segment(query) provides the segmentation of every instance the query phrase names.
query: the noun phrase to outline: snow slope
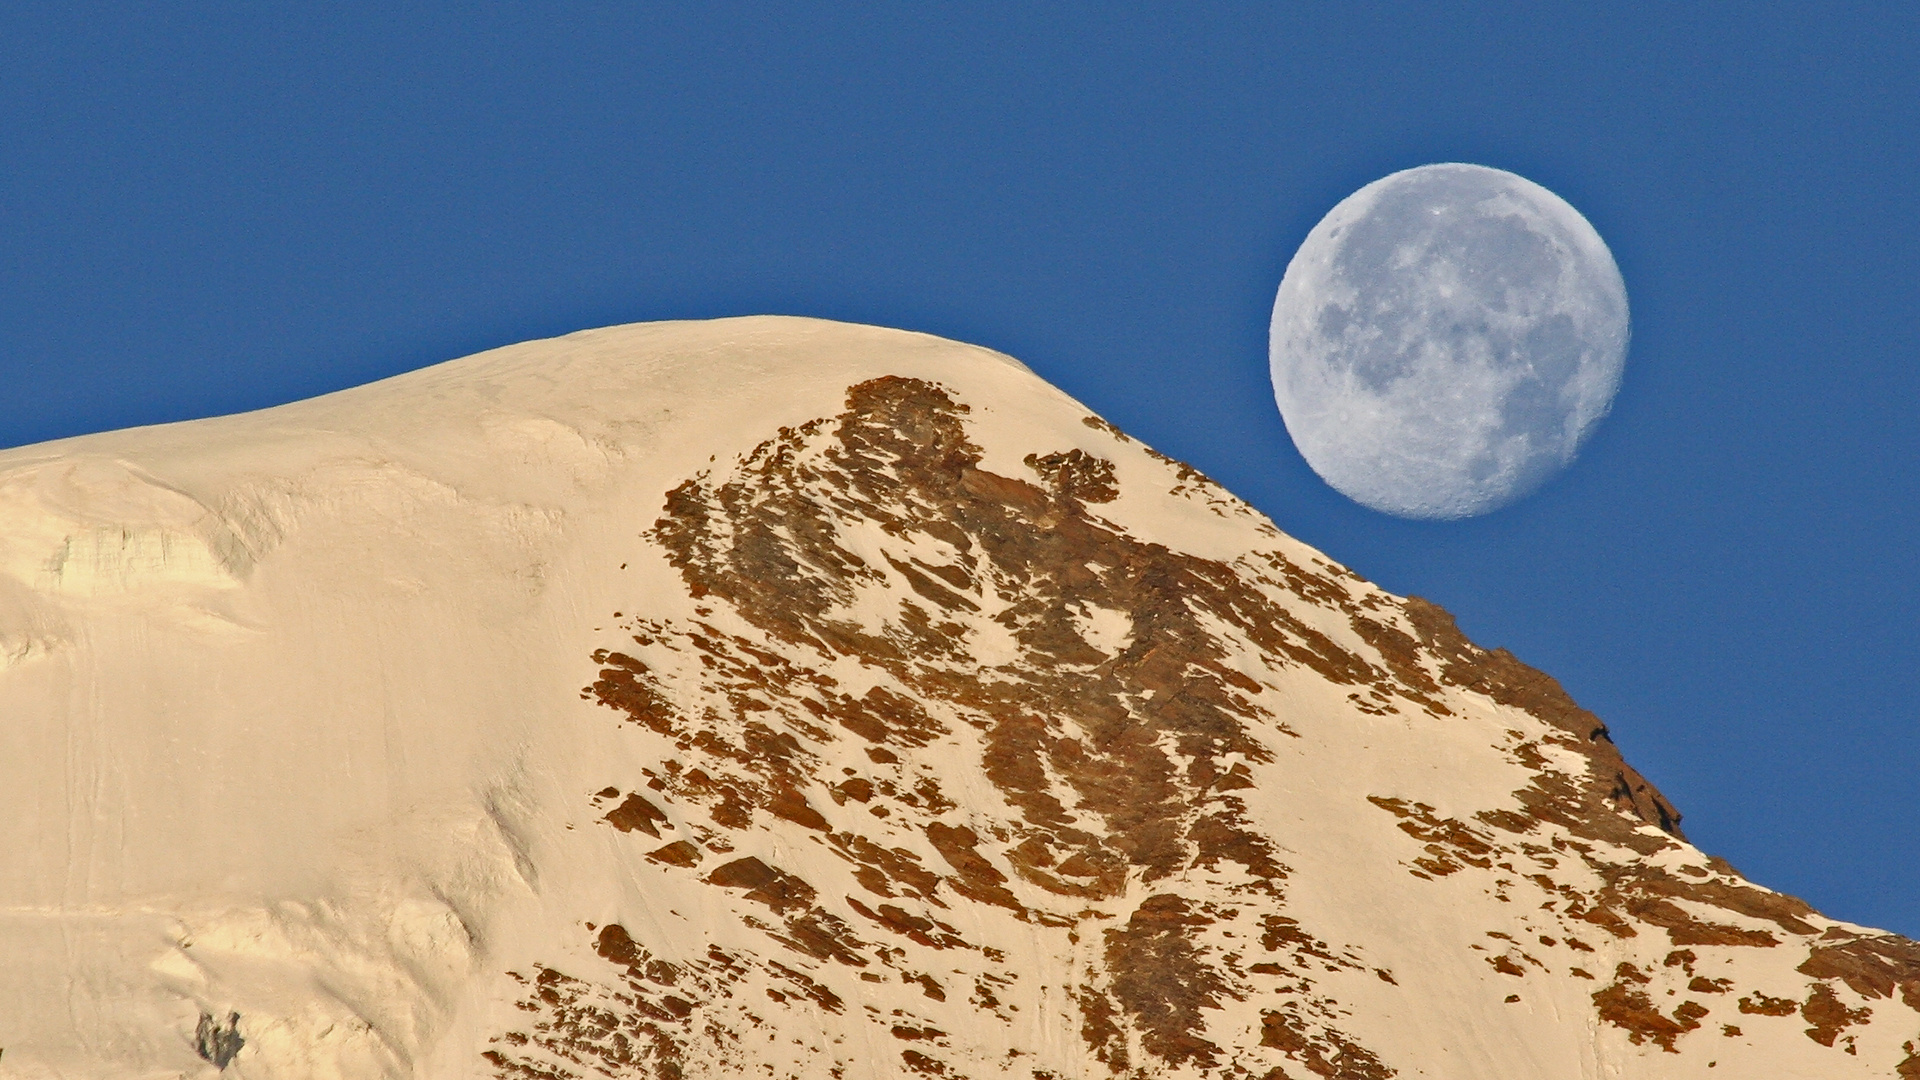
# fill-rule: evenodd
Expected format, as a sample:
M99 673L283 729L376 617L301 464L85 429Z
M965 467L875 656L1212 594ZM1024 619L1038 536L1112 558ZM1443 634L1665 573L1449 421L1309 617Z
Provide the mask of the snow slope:
M1675 812L1550 678L1462 639L1444 611L1385 593L1289 537L1204 477L1133 442L1005 356L923 335L784 317L623 326L515 346L262 413L76 438L0 454L0 1077L1022 1077L1920 1077L1920 945L1821 916L1686 844Z

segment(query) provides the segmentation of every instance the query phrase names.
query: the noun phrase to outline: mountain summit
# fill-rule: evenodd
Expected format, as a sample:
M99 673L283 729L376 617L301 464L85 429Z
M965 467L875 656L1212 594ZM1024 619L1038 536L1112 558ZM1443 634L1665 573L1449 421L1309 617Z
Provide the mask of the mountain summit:
M326 1078L1151 1078L1920 1077L1920 948L1756 885L1684 840L1680 815L1549 676L1467 640L1439 607L1389 594L1295 540L1194 470L1145 448L1002 355L921 335L797 318L615 327L497 350L338 394L252 414L65 440L0 455L0 1076Z

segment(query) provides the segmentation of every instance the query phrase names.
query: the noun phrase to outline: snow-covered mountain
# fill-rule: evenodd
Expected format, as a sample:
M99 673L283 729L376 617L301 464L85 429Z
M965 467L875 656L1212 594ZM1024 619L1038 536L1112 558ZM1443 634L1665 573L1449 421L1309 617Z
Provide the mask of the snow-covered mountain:
M339 394L253 414L80 438L0 453L0 1069L7 1077L589 1077L1280 1078L1920 1077L1920 944L1825 917L1688 845L1675 811L1550 677L1467 641L1438 607L1388 594L1285 534L1200 474L1135 442L1002 355L921 335L793 318L616 327L498 350Z

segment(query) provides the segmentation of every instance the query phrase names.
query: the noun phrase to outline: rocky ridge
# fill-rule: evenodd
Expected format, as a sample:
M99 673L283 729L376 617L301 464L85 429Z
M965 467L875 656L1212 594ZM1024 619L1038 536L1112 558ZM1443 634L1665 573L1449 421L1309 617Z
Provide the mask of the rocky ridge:
M542 1078L760 1076L1100 1077L1889 1076L1920 1077L1920 944L1835 920L1753 883L1685 841L1679 812L1623 759L1600 721L1507 652L1474 646L1434 604L1390 595L1301 544L1192 469L1156 454L991 354L907 335L791 319L610 330L521 348L504 370L557 375L552 352L629 365L664 355L710 366L703 392L724 398L729 356L824 358L764 429L755 410L692 450L653 455L547 403L527 412L602 450L568 474L604 518L589 528L579 508L495 500L480 515L535 578L510 614L549 646L533 679L502 678L513 736L482 739L446 799L479 804L450 869L411 857L375 876L416 905L278 887L260 907L172 903L170 944L145 964L162 974L154 1043L173 1025L207 1074ZM228 589L253 590L305 518L231 509L271 505L257 476L213 503L228 535L262 536ZM502 452L501 431L550 433L522 416L486 423L480 444ZM441 382L486 383L480 357L435 369ZM324 941L278 952L261 944L296 926ZM377 604L414 604L385 566ZM391 801L362 828L402 833ZM484 501L446 480L452 507Z

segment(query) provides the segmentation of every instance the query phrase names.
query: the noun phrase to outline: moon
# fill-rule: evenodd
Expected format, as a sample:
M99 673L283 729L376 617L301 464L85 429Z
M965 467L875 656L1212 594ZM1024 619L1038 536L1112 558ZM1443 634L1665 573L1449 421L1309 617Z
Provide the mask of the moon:
M1330 486L1371 509L1411 519L1452 520L1488 513L1526 496L1569 464L1614 401L1628 348L1629 320L1624 282L1606 245L1582 214L1546 188L1507 171L1469 164L1434 164L1393 173L1344 198L1311 231L1286 269L1271 316L1270 361L1275 397L1288 432L1305 460Z

